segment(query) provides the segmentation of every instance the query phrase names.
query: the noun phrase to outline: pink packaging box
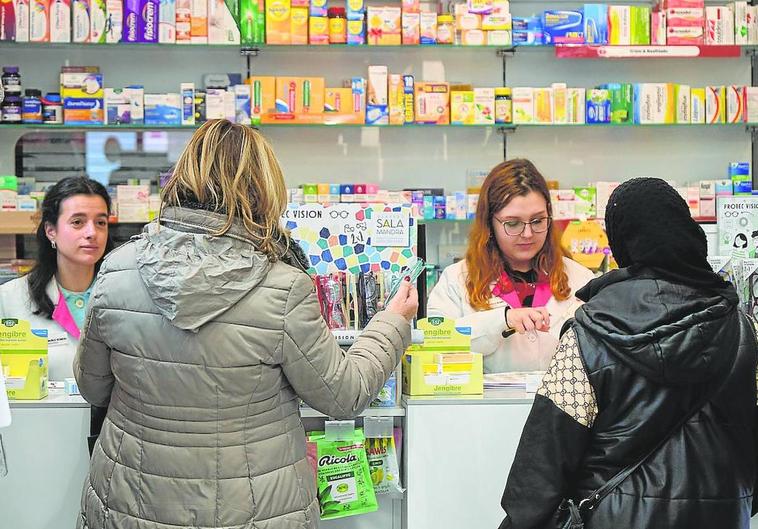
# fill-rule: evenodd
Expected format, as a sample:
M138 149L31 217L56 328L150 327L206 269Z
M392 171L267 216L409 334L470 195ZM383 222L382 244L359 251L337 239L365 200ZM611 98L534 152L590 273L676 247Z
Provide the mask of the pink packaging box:
M668 26L673 27L704 27L705 23L705 13L704 9L692 8L671 8L666 10L666 21Z

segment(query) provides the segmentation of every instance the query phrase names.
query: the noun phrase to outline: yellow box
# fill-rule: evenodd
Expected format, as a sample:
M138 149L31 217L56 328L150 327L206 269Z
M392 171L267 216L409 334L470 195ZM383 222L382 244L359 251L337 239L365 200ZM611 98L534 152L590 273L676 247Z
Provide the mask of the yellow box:
M265 9L266 11L266 44L291 45L291 0L267 0Z
M676 85L673 83L666 83L666 110L665 114L664 123L669 124L675 123L676 119L676 104L677 100L676 93Z
M389 113L389 125L403 125L405 121L404 88L402 75L398 74L391 74L389 77L388 95Z
M309 36L308 32L309 26L309 7L293 7L291 10L290 26L291 34L291 44L296 45L307 45L309 41Z
M309 17L309 44L314 45L329 45L329 34L328 17Z
M424 344L411 346L403 358L403 393L411 395L458 395L483 393L483 360L481 354L470 352L470 327L456 328L454 321L438 317L432 317L418 321L418 328L424 331L425 339Z
M450 118L451 124L458 125L470 125L474 124L474 91L451 91L451 116Z
M7 394L10 400L39 400L46 397L48 393L48 334L47 329L31 329L29 321L7 318L1 320L0 329L0 366L4 375Z
M544 124L553 124L553 103L552 88L534 88L534 117L535 123Z
M357 98L352 88L325 88L325 109L323 120L324 124L365 124L365 110L361 103L360 98Z
M416 123L425 124L429 124L448 125L450 121L450 92L448 83L417 82L415 85L415 117Z

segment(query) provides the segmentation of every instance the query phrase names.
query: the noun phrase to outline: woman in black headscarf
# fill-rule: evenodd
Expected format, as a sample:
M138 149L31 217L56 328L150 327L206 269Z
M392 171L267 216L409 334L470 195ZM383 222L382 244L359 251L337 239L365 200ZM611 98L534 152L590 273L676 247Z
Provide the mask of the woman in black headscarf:
M556 511L570 499L577 506L627 467L631 473L605 496L582 504L579 511L587 528L665 528L669 529L748 528L756 471L756 365L758 349L752 323L739 311L736 290L712 271L706 260L707 244L703 230L691 217L687 205L674 189L658 178L636 178L623 184L613 192L606 210L606 224L611 250L621 268L593 281L577 294L585 303L565 330L553 361L539 389L519 445L502 500L507 516L500 528L526 529L556 527L556 512L565 517L571 509Z

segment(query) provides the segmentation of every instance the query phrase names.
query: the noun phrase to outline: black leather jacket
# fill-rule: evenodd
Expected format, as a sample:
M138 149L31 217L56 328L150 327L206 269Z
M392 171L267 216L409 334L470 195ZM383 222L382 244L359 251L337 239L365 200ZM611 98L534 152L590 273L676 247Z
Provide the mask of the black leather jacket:
M710 294L658 278L651 272L632 274L622 269L591 283L591 300L578 310L572 326L587 376L597 399L597 414L590 428L583 427L539 393L521 440L502 503L509 516L502 526L520 529L550 527L549 517L562 497L585 498L618 472L653 447L708 392L713 394L703 409L597 507L585 515L587 529L634 528L695 529L749 527L756 470L756 367L758 348L752 323L737 308L737 298L732 288Z

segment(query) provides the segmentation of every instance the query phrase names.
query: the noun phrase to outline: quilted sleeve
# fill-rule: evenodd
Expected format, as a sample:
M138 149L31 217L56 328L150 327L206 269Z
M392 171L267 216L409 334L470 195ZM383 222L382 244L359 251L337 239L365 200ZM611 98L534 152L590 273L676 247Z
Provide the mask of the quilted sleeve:
M590 437L590 429L598 413L594 391L588 379L574 331L570 329L564 336L536 395L534 403L524 428L501 502L507 516L500 529L527 529L545 527L571 485L570 479L579 467Z
M289 382L305 403L331 417L338 419L353 418L362 412L376 397L410 343L410 324L401 316L383 311L374 317L350 349L343 352L332 335L322 317L312 282L306 274L299 274L293 285L288 298L285 316L282 349L282 368Z
M88 311L81 340L74 361L73 368L75 377L82 397L94 406L107 408L110 401L111 393L115 381L110 362L110 349L103 340L98 324L98 318L101 308L102 297L100 293L104 290L102 286L104 275L102 271L95 285L89 304Z

